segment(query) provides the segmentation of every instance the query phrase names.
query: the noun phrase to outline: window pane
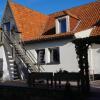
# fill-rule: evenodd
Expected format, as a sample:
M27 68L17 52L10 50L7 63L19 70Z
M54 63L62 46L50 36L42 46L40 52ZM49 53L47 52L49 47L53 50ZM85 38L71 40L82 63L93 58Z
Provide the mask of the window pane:
M4 23L4 30L8 31L9 33L10 31L10 22L6 23Z
M41 50L37 50L37 62L40 63L45 63L45 50L43 49Z
M59 63L59 48L54 48L50 49L50 62L53 63Z
M61 34L62 33L66 32L66 19L61 19L60 21L59 19L60 29Z
M53 54L53 58L54 62L59 62L59 50L58 49L54 49Z

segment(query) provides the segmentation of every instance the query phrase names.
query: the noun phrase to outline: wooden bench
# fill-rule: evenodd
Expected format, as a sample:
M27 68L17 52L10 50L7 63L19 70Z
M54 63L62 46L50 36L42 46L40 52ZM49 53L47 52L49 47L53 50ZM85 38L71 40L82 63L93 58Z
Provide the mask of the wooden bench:
M28 78L28 82L29 86L34 86L38 84L42 84L42 83L47 85L48 86L52 85L51 86L53 85L53 73L49 72L34 72L30 74L29 74ZM46 82L45 83L45 81L46 81Z
M77 85L79 88L80 84L80 74L75 72L62 72L54 73L54 75L53 77L53 73L49 72L34 72L30 74L29 73L28 80L28 85L33 87L34 86L39 85L43 86L41 85L47 86L51 86L56 88L59 87L63 86L67 87L70 86L70 82L77 82Z
M54 78L55 86L56 88L57 84L60 88L62 84L62 82L66 82L66 85L69 85L70 82L77 82L77 85L79 88L80 84L80 74L78 73L73 72L63 73L64 72L61 73L57 72L59 73L54 73ZM57 83L58 81L58 84Z
M80 84L80 73L78 72L70 72L68 75L68 81L71 82L77 82L77 85L79 88Z

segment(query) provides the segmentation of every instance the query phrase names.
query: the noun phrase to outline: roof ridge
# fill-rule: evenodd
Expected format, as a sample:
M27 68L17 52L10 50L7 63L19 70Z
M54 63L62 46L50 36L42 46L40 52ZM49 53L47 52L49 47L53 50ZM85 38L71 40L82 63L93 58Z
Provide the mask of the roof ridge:
M21 6L26 8L32 11L34 11L38 13L46 16L49 16L36 10L34 10L24 5L14 2L9 2L9 4L13 4Z
M59 11L49 14L47 15L50 16L57 13L62 12L67 10L68 11L72 9L74 9L82 6L86 6L93 3L97 3L95 2L99 3L98 1L94 1L94 2L90 2L86 4L81 5L70 8Z

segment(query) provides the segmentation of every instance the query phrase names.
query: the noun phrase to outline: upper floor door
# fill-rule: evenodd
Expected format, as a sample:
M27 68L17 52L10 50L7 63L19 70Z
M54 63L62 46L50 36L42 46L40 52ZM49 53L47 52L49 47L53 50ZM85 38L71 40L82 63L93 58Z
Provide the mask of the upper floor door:
M8 32L10 32L10 22L6 22L8 23L4 23L3 26L4 30Z

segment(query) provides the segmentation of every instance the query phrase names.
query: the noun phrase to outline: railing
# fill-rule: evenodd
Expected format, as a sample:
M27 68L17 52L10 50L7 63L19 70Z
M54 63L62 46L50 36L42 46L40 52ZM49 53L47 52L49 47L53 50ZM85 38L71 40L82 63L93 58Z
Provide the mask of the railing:
M18 47L19 45L15 40L13 41L9 38L9 36L7 35L7 33L4 32L3 35L7 41L10 41L8 43L10 47L10 44L12 44L14 46L14 48L16 48L16 46L15 46L15 42ZM32 61L27 55L25 55L25 52L24 49L21 48L21 46L20 46L20 50L21 52L20 53L23 53L24 55L23 56L25 56L25 59L27 57L28 61L30 61L29 63L31 63L31 67L33 65L34 68L34 64ZM21 56L16 55L18 59L20 59L20 61L22 62L23 59L23 63L25 63L26 66L28 65L26 63L25 60ZM34 71L38 71L38 69L36 69ZM28 69L30 68L27 67ZM11 43L9 44L9 43ZM35 67L36 67L36 66Z
M39 72L45 71L44 70L44 68L39 64L37 64L36 60L37 60L34 56L32 52L31 54L31 51L26 50L25 45L24 47L24 43L25 42L21 41L21 45L20 46L18 42L20 41L17 41L17 40L16 36L11 35L13 36L12 37L13 41L18 45L16 46L19 46L22 52L23 51L25 54L26 58L28 58L30 63L33 64L31 65L35 65L33 66L37 68L35 69ZM30 62L30 61L31 61L32 62Z
M33 61L34 61L36 67L37 65L38 69L39 73L40 72L44 71L44 68L39 64L37 64L36 60L38 60L34 57L33 53L30 52L32 51L26 51L26 52Z
M22 47L23 49L26 53L32 60L32 62L33 60L35 64L38 68L38 71L41 72L45 70L42 65L38 64L37 61L37 60L34 56L34 55L31 51L27 50L26 50L25 46L23 45L25 45L23 41L21 41L21 43L24 47Z
M4 33L3 36L3 42L7 42L5 43L7 44L4 43L4 45L7 51L9 51L7 50L11 49L11 42L8 36ZM21 61L23 60L17 55L16 54L16 59L20 60L18 61L21 62L22 66L24 66L28 71L28 69L25 63ZM24 75L23 77L20 78L23 79L24 79ZM7 48L8 46L9 48L9 49ZM19 66L17 63L16 64ZM21 70L20 67L19 69ZM8 69L9 71L9 68Z

